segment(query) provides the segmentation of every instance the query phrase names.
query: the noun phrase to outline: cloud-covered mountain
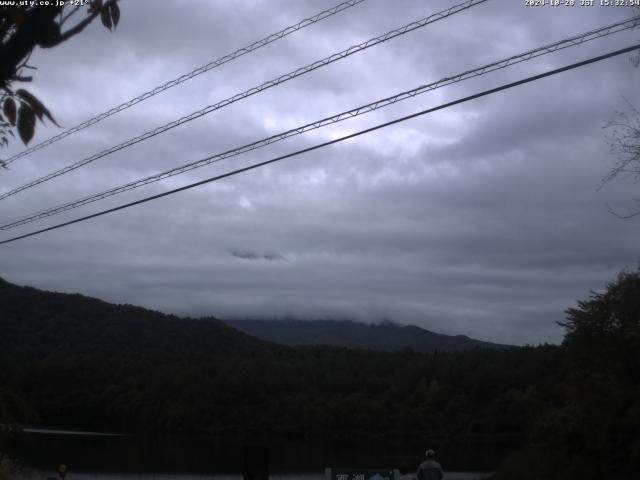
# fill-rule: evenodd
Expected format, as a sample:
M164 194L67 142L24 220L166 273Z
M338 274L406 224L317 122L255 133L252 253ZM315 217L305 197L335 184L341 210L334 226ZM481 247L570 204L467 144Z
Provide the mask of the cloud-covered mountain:
M404 326L388 321L377 324L367 324L344 320L317 320L313 321L293 320L274 320L236 319L224 321L229 325L248 334L265 340L290 346L321 345L389 351L409 348L417 352L452 351L470 350L477 347L486 348L505 348L505 345L481 341L462 335L451 336L437 333L412 325Z

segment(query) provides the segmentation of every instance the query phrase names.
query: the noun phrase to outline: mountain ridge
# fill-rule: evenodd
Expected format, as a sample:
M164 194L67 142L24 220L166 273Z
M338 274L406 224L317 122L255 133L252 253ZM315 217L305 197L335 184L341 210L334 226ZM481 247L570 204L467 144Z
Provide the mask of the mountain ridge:
M191 318L177 316L129 304L114 304L100 299L79 294L47 291L28 286L15 285L0 277L0 301L2 305L0 347L16 342L24 344L26 349L37 348L44 352L89 350L94 349L116 353L132 348L179 355L183 350L191 355L247 353L271 349L275 346L236 330L214 317Z
M322 345L347 348L362 348L383 351L396 351L408 348L421 353L431 353L435 351L459 351L477 348L492 348L497 349L508 348L512 346L478 340L465 335L447 335L438 333L413 325L403 325L387 320L377 323L368 324L349 320L334 319L314 320L288 319L230 319L223 322L243 332L263 340L293 347L300 346Z
M526 388L541 377L550 378L556 370L560 347L483 349L437 354L420 353L410 348L394 351L318 346L292 348L252 337L214 318L183 319L138 307L114 305L82 295L53 293L0 281L0 414L6 417L0 423L38 424L65 429L120 432L186 432L249 436L257 434L328 438L392 438L420 435L425 431L444 437L464 432L475 435L522 434L524 425L519 409L506 409L516 415L500 421L505 406L517 401L521 396L503 397L504 390ZM368 338L359 333L367 330L380 340L380 331L407 332L415 336L416 327L379 326L374 328L346 322L342 327L352 332L341 336L360 338L357 348ZM335 333L328 331L325 338L335 338Z
M93 317L99 311L97 323L90 325L99 331L108 330L113 323L128 319L132 337L140 339L149 335L156 340L155 348L174 351L194 345L198 351L210 353L214 350L226 353L271 349L276 345L288 347L316 345L384 351L396 351L408 348L420 353L430 353L436 351L459 351L477 348L507 348L511 346L478 340L465 335L447 335L438 333L413 325L402 325L386 319L376 324L358 322L346 319L303 320L299 319L219 319L213 316L198 317L181 317L129 304L117 304L81 294L42 290L29 286L19 286L0 277L0 291L6 318L28 316L31 323L36 322L38 331L45 331L49 322L47 308L76 325L72 328L83 330L88 327L78 319L89 312ZM185 327L185 332L175 331L171 339L161 339L153 333L149 322L154 322L174 332L176 324ZM216 340L215 345L207 345L205 339L196 330L206 330L205 337L212 339L221 334L224 341ZM5 325L5 339L20 326ZM109 338L109 344L114 342L115 338ZM68 339L57 340L65 343ZM86 331L84 336L91 337Z

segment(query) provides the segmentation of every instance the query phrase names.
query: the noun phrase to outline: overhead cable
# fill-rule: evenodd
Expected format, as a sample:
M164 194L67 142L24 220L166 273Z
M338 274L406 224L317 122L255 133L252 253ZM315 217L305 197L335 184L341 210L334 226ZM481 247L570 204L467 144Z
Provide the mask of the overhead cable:
M54 143L64 138L99 122L111 116L173 87L258 49L283 38L297 31L312 25L361 3L367 0L349 0L285 28L264 38L223 56L203 66L197 68L192 71L144 93L96 116L26 149L3 161L6 165Z
M353 138L424 115L518 86L560 73L640 49L640 43L626 48L621 49L580 62L575 63L540 74L532 76L453 101L405 116L335 139L265 161L257 163L225 173L158 194L82 217L45 228L39 230L0 241L0 245L6 244L101 216L128 208L200 186L290 158Z
M117 145L58 170L0 195L0 201L25 190L72 171L106 156L158 135L178 126L201 117L243 99L337 61L364 50L448 17L489 0L468 0L442 11L408 24L362 43L351 47L271 80L238 94L185 116Z
M384 98L332 116L273 135L269 137L156 174L121 185L99 193L8 221L0 226L0 230L7 230L76 208L177 175L251 151L297 135L386 107L390 105L442 87L468 79L473 78L554 52L635 27L640 21L640 16L589 31L549 44L470 70Z

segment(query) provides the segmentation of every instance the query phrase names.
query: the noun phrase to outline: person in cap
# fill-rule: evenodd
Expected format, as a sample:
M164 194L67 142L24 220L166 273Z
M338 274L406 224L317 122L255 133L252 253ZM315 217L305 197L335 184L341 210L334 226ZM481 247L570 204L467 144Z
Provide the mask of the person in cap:
M416 476L418 480L443 480L443 471L441 466L435 459L435 453L433 449L429 449L425 451L426 456L426 460L421 463L418 467L416 472Z

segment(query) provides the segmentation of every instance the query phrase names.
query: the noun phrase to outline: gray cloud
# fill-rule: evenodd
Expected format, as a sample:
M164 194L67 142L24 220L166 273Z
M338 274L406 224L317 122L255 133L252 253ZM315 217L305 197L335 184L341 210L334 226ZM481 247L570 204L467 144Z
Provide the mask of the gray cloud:
M272 261L285 260L285 258L280 255L271 253L267 254L261 254L244 251L240 251L233 249L229 250L229 252L233 257L244 260L261 260Z
M638 219L621 221L609 213L607 205L624 210L637 195L638 184L623 180L596 190L613 163L602 128L627 99L637 105L639 70L621 57L402 123L372 134L108 216L0 247L0 275L10 281L58 291L79 292L119 303L133 303L178 314L229 317L335 317L371 321L387 318L451 334L465 334L486 340L517 343L560 342L564 310L611 280L620 269L637 263ZM516 1L496 0L243 101L0 203L1 219L15 217L229 149L406 89L621 19L629 12L605 7L526 8ZM112 34L98 24L59 48L35 53L33 63L39 67L32 89L67 127L334 3L257 1L228 8L227 2L158 2L150 9L146 2L124 2L120 27ZM430 2L369 0L362 5L175 88L13 164L10 171L0 171L0 189L8 189L329 54L453 4L445 0ZM298 137L26 227L3 233L2 238L112 206L296 150L409 113L636 42L638 32L626 32L427 94L390 108ZM59 132L53 125L38 129L36 142ZM16 143L2 154L7 157L21 149Z

